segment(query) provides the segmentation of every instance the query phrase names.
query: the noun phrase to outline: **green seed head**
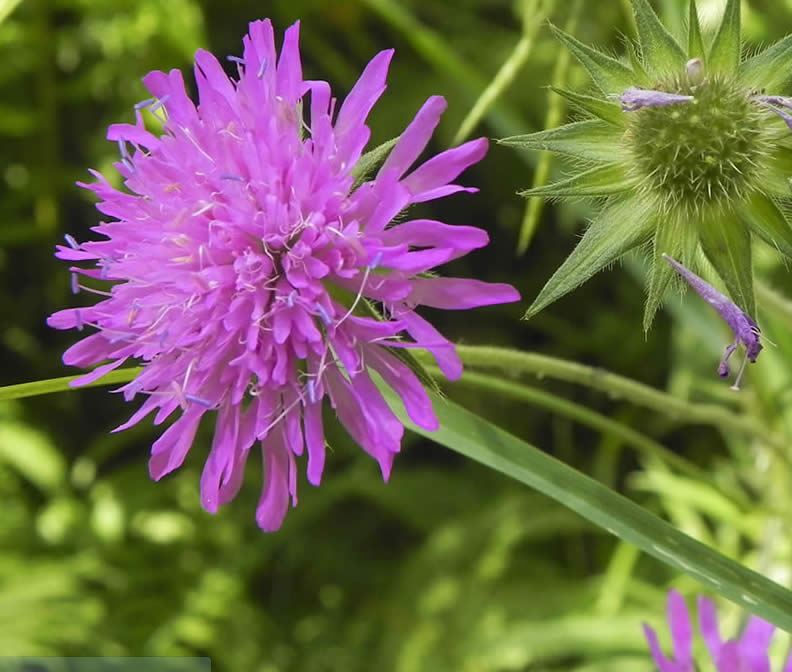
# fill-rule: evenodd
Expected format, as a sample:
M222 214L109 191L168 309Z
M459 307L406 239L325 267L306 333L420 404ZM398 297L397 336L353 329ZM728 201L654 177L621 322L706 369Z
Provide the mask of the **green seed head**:
M684 215L699 213L706 208L743 198L758 186L763 165L771 150L771 139L766 131L766 114L751 98L751 93L731 79L723 77L695 77L685 74L671 81L661 83L656 89L695 97L689 103L644 109L633 113L626 137L643 190L666 212L674 210Z

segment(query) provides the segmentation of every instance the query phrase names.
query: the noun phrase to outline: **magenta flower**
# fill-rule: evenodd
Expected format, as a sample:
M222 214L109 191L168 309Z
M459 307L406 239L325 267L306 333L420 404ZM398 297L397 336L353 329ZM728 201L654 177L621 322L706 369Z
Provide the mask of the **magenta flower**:
M155 98L137 106L137 124L112 124L107 138L120 144L121 160L116 166L127 189L121 192L95 171L96 183L82 186L96 193L107 220L93 229L105 239L57 247L58 258L92 264L91 268L73 267L73 287L103 296L96 305L59 311L48 319L55 329L97 330L65 351L64 363L81 367L103 364L76 382L83 385L134 359L145 365L137 377L120 389L128 401L141 394L147 399L119 431L155 412L155 425L179 411L179 417L154 443L149 464L152 478L159 479L181 465L206 414L217 413L214 437L201 480L201 502L210 513L237 495L251 447L259 441L264 465L263 488L255 519L264 531L278 530L290 504L297 504L297 457L307 452L307 480L318 486L326 459L321 407L326 396L351 437L377 461L386 480L405 431L372 379L372 370L400 396L412 422L431 431L438 425L428 393L398 354L404 348L428 349L447 378L458 378L463 368L453 345L415 310L420 306L452 310L517 301L520 295L509 285L433 276L432 269L489 243L485 230L422 219L394 222L408 206L470 189L452 183L459 174L486 154L486 140L476 140L440 154L411 170L426 146L447 104L437 96L425 102L375 176L356 187L353 171L371 135L365 119L385 88L392 50L375 55L344 102L338 107L327 82L303 80L298 45L299 24L288 29L278 58L270 21L252 22L238 66L238 80L229 79L216 59L206 51L196 53L195 72L200 105L190 101L180 71L152 72L143 81ZM159 137L144 128L141 111L145 106L164 119L164 132ZM113 283L109 293L87 286L79 277ZM378 307L382 320L365 310L368 303Z
M699 624L701 633L717 672L771 672L768 650L774 633L774 626L758 617L751 616L741 637L724 642L721 638L714 603L703 597L698 597ZM656 632L644 623L644 632L659 672L695 672L696 668L692 654L693 629L684 599L677 591L671 591L668 596L667 613L674 651L673 659L666 658L660 646ZM784 667L784 672L792 672L792 655Z

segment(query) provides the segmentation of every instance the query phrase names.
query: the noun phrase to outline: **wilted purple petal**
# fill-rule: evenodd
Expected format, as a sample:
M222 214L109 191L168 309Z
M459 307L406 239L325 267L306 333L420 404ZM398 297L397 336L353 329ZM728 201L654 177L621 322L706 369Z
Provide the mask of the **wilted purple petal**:
M786 124L792 130L792 115L786 110L792 110L792 98L781 96L757 96L753 99L755 100L779 116Z
M728 346L718 369L719 375L724 376L729 375L728 360L736 348L737 344L741 343L745 346L747 361L755 362L762 348L760 340L760 330L755 321L742 310L732 301L690 270L668 255L663 254L664 258L688 283L703 299L713 306L735 335L734 347Z
M623 111L628 112L636 111L646 108L655 108L688 103L694 100L694 96L677 94L660 91L642 89L631 87L621 94L620 99Z

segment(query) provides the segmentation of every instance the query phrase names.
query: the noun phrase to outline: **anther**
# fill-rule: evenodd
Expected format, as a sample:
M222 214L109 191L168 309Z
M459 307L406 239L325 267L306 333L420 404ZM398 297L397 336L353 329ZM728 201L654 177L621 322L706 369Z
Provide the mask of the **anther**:
M66 242L71 248L76 250L80 247L76 240L73 236L69 234L64 234L64 238Z

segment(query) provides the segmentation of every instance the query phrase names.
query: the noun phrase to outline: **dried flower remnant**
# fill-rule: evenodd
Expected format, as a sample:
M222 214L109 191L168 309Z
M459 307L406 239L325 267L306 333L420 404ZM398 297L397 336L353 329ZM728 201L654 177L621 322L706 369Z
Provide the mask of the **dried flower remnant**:
M682 95L660 91L640 89L632 87L624 92L620 97L623 112L630 112L652 107L664 107L686 103L693 101L695 97L688 95Z
M697 260L704 256L725 285L727 294L749 314L755 313L752 249L757 243L765 244L792 260L792 196L788 166L792 164L792 147L787 126L792 127L792 100L784 95L792 62L792 35L751 56L741 40L741 0L726 0L722 19L710 34L702 30L696 0L689 0L689 14L679 34L673 34L663 24L648 0L631 0L638 39L628 44L628 57L620 60L597 50L554 27L555 34L590 74L597 91L587 95L565 90L558 90L584 117L560 127L502 140L503 144L555 153L570 166L563 180L522 192L525 197L595 199L594 217L574 250L546 283L525 315L531 317L634 249L650 251L644 328L648 330L671 284L675 272L661 258L666 253L696 270Z
M488 151L483 138L441 153L413 169L447 106L441 97L430 97L400 137L374 176L360 176L355 170L370 136L366 118L384 90L393 50L375 55L343 103L337 106L327 82L303 79L296 24L287 30L278 56L270 21L252 22L241 57L234 57L239 79L230 79L212 54L199 50L194 61L200 104L188 98L180 71L152 72L143 79L154 98L136 107L137 124L112 124L107 138L119 142L125 191L116 190L99 172L87 188L99 195L98 209L110 219L93 229L105 239L78 244L70 235L56 256L94 266L72 268L75 275L114 283L96 305L59 311L48 319L53 328L97 330L64 353L64 363L75 366L102 365L76 382L83 385L132 360L143 361L143 370L121 390L128 401L140 394L147 398L121 430L154 413L158 425L179 410L181 416L153 443L149 473L156 480L180 467L206 414L217 414L215 433L201 479L201 504L211 513L234 498L241 486L245 464L254 445L261 446L264 484L255 519L264 531L278 530L288 509L297 502L297 458L307 452L307 479L318 486L326 459L322 409L325 396L351 437L378 462L384 479L388 478L404 429L375 384L372 371L400 397L412 422L429 430L438 427L430 397L410 364L409 347L429 350L446 376L457 379L463 367L453 345L415 310L421 306L455 310L519 300L512 286L432 275L433 269L489 243L485 230L424 219L393 222L408 206L471 190L453 181ZM145 106L163 117L163 135L157 136L145 129L141 112Z
M751 616L740 638L723 641L720 634L717 616L714 604L708 598L698 597L698 618L701 635L717 672L770 672L771 666L768 650L775 630L773 625L756 616ZM672 637L673 657L669 660L662 650L656 632L645 623L644 633L650 648L651 654L659 672L695 672L696 668L693 656L693 628L684 598L677 591L670 591L667 602L667 618ZM783 672L792 672L792 654L783 668Z
M667 255L662 256L680 276L708 303L714 308L734 333L735 338L734 342L728 345L718 368L718 372L721 377L728 377L729 371L728 360L741 343L745 348L746 356L733 388L738 389L746 361L755 362L763 347L760 341L761 332L756 322L731 300L679 262Z

